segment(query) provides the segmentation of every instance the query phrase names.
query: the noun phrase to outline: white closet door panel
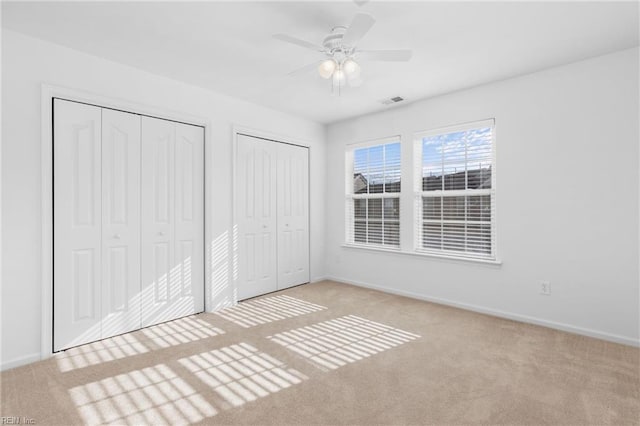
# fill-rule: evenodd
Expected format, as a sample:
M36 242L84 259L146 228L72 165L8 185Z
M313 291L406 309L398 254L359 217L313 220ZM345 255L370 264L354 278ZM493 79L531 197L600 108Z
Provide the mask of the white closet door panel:
M141 169L142 207L142 327L201 312L204 304L204 243L203 184L204 133L202 128L148 117L142 117L142 165Z
M174 217L175 133L175 126L173 122L142 116L141 183L141 262L142 296L141 311L143 327L170 319L169 310L172 304L171 286L173 263Z
M204 134L203 127L176 123L175 170L176 189L175 194L175 235L174 258L173 262L176 276L172 294L179 317L204 310ZM181 308L186 310L188 306L192 312L182 314Z
M238 251L237 286L237 295L240 300L277 290L276 182L277 145L260 139L242 135L238 135L237 143L236 194L237 242Z
M54 351L101 339L101 309L100 302L101 280L101 130L101 109L94 106L54 99L54 139L53 143L54 163L54 249Z
M278 233L278 290L309 282L309 213L308 209L309 201L308 152L307 148L281 143L275 144L278 150L277 183L278 196L277 207Z
M140 116L133 114L103 108L102 113L102 295L102 338L127 332L140 328L141 320L140 299L141 295L140 268Z

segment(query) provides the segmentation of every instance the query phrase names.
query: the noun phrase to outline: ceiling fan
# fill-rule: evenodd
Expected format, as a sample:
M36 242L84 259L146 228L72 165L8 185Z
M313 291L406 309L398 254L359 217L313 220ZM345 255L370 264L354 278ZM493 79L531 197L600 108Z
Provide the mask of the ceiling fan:
M411 60L412 51L407 49L389 50L362 50L357 47L357 43L364 37L374 24L375 20L371 15L364 13L356 13L348 27L340 26L334 27L329 34L325 37L320 45L285 34L274 34L274 38L322 53L326 57L320 60L289 73L289 75L295 75L309 71L317 67L319 75L323 78L332 80L332 89L339 92L347 83L351 86L359 86L362 82L360 75L361 69L360 64L355 60L391 61L398 62Z

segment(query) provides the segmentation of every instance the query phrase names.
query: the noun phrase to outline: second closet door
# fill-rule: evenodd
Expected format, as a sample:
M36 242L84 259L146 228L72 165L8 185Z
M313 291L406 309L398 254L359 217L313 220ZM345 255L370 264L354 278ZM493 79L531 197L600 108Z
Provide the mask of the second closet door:
M275 143L278 152L277 205L278 238L278 290L309 282L309 214L308 209L309 203L308 148L281 143Z
M203 310L204 298L202 289L203 275L203 133L202 128L149 117L142 117L142 161L141 174L142 208L141 272L142 280L142 327L193 314Z
M236 200L237 240L238 262L237 281L237 299L241 300L309 282L309 205L308 148L238 134L237 140L235 196Z
M277 290L277 279L276 190L277 144L260 139L238 134L237 147L236 193L236 210L238 243L238 301Z

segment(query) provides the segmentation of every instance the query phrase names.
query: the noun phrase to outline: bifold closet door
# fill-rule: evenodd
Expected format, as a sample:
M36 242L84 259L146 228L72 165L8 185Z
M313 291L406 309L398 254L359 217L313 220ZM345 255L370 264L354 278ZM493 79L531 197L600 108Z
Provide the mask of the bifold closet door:
M204 221L203 188L204 128L148 117L142 117L142 160L141 165L142 220L141 261L142 293L142 327L204 311L203 261L204 257Z
M55 99L54 103L53 178L54 204L53 245L54 267L53 308L54 332L53 350L57 351L131 331L141 327L201 312L204 308L204 128L74 102Z
M235 197L236 201L237 239L238 255L237 298L241 300L277 290L277 221L276 216L277 144L261 139L238 134L237 139Z
M308 148L281 143L274 143L278 150L277 183L278 260L278 290L309 282L309 187Z
M59 350L134 330L140 327L139 230L139 197L140 120L137 115L56 99L54 105L54 350Z
M102 254L101 235L101 213L102 207L101 184L101 108L93 106L55 99L54 104L54 139L53 143L54 171L53 251L54 259L54 351L101 339L101 308L100 297L102 280L101 259Z

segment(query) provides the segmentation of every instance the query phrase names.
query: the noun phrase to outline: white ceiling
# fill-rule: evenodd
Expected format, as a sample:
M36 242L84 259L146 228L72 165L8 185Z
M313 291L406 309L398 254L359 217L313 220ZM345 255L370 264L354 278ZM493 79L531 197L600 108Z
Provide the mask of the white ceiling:
M30 2L2 4L2 24L8 28L102 57L324 123L335 121L387 108L379 100L398 95L410 101L571 62L638 45L638 2L586 2L551 3L537 2L481 2L465 3L443 2L369 2L360 7L353 1L337 2L100 2ZM363 86L344 91L340 97L331 96L330 83L312 71L304 75L289 78L286 73L322 58L320 54L273 39L272 34L287 33L319 44L332 27L349 23L357 11L371 13L378 21L358 46L364 49L412 48L415 56L409 63L362 62Z

